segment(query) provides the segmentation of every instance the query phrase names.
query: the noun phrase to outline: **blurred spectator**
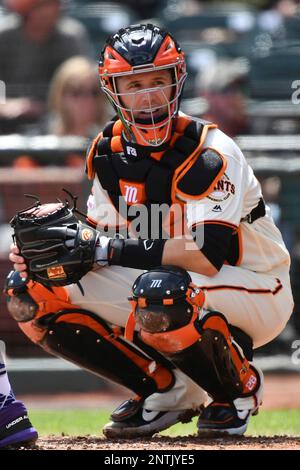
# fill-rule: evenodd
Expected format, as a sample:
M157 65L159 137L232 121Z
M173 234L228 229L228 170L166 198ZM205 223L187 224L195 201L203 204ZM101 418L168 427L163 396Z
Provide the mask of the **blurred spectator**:
M6 7L17 15L6 16L4 21L0 22L0 79L6 83L7 102L0 107L0 118L7 120L4 126L4 132L14 131L13 126L25 120L33 120L42 114L47 93L48 85L57 67L68 58L75 55L91 55L92 51L86 31L80 23L72 19L61 17L61 0L5 0Z
M276 224L280 230L282 234L285 243L291 254L294 250L295 240L295 231L293 225L289 220L285 220L284 217L285 210L281 208L280 202L281 198L282 184L281 180L279 176L270 176L260 179L263 196L265 200L271 211L272 216Z
M84 57L77 56L68 60L60 66L52 80L49 91L48 104L50 115L50 120L48 126L48 133L52 133L58 135L74 135L92 138L99 132L108 119L108 112L106 100L104 95L101 91L98 76L96 63Z
M264 10L258 16L257 22L259 27L262 31L267 31L276 35L280 34L280 30L283 30L284 26L284 20L295 16L298 10L299 6L299 2L296 0L270 0L265 6Z
M26 155L20 155L13 160L12 165L15 168L25 170L31 170L31 169L39 167L40 165L37 160L37 159L25 154Z
M101 91L97 71L97 65L91 60L81 56L77 56L69 59L58 68L49 87L48 106L49 114L38 133L54 134L58 136L80 136L88 138L94 138L101 130L103 126L107 121L109 115L107 102L105 96ZM70 155L66 163L72 166L82 163L82 156Z
M31 126L28 130L27 134L32 135L51 134L60 137L74 136L92 139L99 133L111 114L105 95L101 92L97 69L97 64L90 59L82 56L76 56L69 59L58 68L49 86L48 103L48 113L35 125ZM29 169L39 166L38 158L28 155L21 155L13 160L13 166L16 168ZM68 155L61 163L70 166L82 166L84 162L84 156L76 153Z
M246 113L246 105L245 101L247 89L247 68L246 63L238 59L232 60L222 59L213 64L209 67L202 69L196 80L196 85L201 96L206 100L207 106L207 110L202 117L207 120L216 123L222 131L232 137L241 134L247 134L249 131L249 125Z

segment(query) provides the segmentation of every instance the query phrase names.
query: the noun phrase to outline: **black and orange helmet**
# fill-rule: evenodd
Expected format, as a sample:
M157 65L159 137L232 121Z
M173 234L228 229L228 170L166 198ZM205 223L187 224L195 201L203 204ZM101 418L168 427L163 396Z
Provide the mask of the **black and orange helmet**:
M187 74L184 54L175 40L168 32L152 24L139 24L120 30L114 35L109 38L101 54L99 65L99 72L102 88L120 117L133 140L142 145L158 146L170 139L172 130L172 123L178 112L180 99ZM125 107L122 98L124 94L118 92L117 81L118 77L150 72L159 70L170 70L172 78L171 85L145 89L135 92L135 96L139 93L148 94L148 103L147 107L148 119L136 119L134 104L129 108ZM151 103L151 94L158 91L161 95L162 109L167 110L156 118ZM171 86L171 93L165 89Z
M205 299L205 295L202 289L194 284L189 273L181 267L165 265L150 270L142 274L136 279L132 288L132 295L129 299L132 309L128 319L125 331L125 337L132 341L133 330L137 322L142 331L142 338L147 333L162 333L180 328L193 322L197 319L204 304Z

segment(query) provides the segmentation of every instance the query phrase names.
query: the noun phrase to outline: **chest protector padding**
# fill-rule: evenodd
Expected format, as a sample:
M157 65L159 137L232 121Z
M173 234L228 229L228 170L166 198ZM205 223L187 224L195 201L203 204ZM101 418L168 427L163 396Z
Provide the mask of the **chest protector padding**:
M224 172L226 167L226 162L223 156L214 149L207 149L201 152L199 156L181 177L177 184L177 190L183 195L187 197L191 196L197 198L197 199L203 197L211 191Z
M87 168L92 168L96 172L102 187L106 190L117 210L119 209L119 198L122 194L120 187L120 180L144 184L146 198L145 205L149 207L152 203L172 205L172 186L175 172L178 168L181 176L181 167L185 167L185 162L189 163L190 157L195 153L193 157L197 158L197 149L201 148L200 142L204 129L210 127L217 127L213 125L208 125L204 121L180 116L177 121L174 136L170 144L159 159L152 157L151 152L158 152L157 149L139 148L136 156L132 155L128 156L125 152L111 152L111 142L113 137L121 136L122 149L125 148L126 143L121 133L121 126L116 126L116 121L109 122L103 132L103 137L98 139L97 145L93 145L93 153L88 155ZM195 180L200 177L204 165L200 162L194 168L196 175L187 174L186 178L193 182L191 189L193 194L197 191ZM181 185L182 191L188 192L189 180L185 179ZM215 168L212 163L210 170L209 178L215 176ZM92 177L90 169L88 177ZM203 176L204 181L208 176ZM202 182L198 187L202 188Z

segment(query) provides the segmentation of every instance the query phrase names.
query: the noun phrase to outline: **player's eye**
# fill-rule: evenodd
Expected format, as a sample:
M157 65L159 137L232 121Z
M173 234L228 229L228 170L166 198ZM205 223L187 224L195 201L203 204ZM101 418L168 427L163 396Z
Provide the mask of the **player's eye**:
M141 88L141 84L138 82L135 82L128 84L127 87L128 90L140 89Z

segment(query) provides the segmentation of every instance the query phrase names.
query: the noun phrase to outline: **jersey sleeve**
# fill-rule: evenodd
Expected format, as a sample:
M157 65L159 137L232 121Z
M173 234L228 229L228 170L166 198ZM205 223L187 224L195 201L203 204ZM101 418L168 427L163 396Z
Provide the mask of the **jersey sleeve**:
M227 166L226 170L220 179L215 185L212 191L203 198L199 200L186 200L186 212L187 226L195 241L198 247L210 262L219 270L226 260L231 264L237 264L239 259L239 248L238 229L243 212L245 189L245 178L243 161L230 155L224 155L227 161Z

